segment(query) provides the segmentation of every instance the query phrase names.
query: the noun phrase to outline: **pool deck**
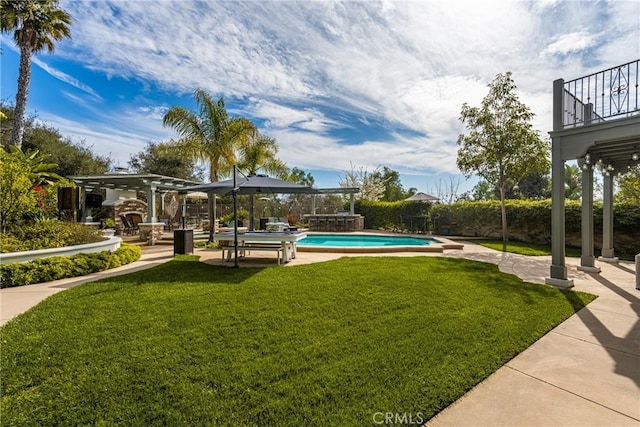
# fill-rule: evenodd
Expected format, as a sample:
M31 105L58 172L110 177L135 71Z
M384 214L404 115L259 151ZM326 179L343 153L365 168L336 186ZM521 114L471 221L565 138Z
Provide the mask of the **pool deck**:
M562 323L428 422L430 426L640 426L640 290L635 290L635 265L629 261L617 264L597 263L602 270L600 274L577 271L578 258L566 258L569 275L575 282L575 290L589 292L599 296L596 300ZM173 259L173 247L166 245L143 247L142 259L129 265L84 277L0 290L0 323L4 324L50 295L83 283L152 267ZM458 257L493 263L503 272L513 274L528 282L543 283L549 272L550 256L531 257L494 251L464 240L464 249L455 249L440 253L398 252L385 254L385 256L435 256ZM361 254L298 252L298 256L285 267L331 260L346 256L377 256L381 254ZM202 262L224 266L219 250L195 249ZM240 260L240 266L273 266L277 263L272 256L252 257Z

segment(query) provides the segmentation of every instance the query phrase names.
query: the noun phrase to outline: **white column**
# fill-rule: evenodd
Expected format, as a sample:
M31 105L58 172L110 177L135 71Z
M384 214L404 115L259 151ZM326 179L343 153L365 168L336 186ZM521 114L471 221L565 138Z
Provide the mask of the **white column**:
M156 213L156 199L155 195L156 185L151 184L148 188L147 193L147 207L148 211L147 216L147 221L145 221L149 223L153 223L157 222Z
M86 207L86 190L85 186L80 186L79 189L79 206L81 214L81 221L83 222L87 222L87 215L88 213ZM76 221L76 219L73 220Z
M350 215L355 215L354 208L354 193L350 193Z
M595 266L594 247L594 239L593 232L594 228L593 221L593 165L579 161L579 164L582 168L582 212L581 229L582 251L580 264L576 269L588 272L599 273L601 269Z
M612 171L606 171L603 178L603 235L602 254L599 258L600 261L613 263L617 263L618 259L615 255L613 244L613 175Z

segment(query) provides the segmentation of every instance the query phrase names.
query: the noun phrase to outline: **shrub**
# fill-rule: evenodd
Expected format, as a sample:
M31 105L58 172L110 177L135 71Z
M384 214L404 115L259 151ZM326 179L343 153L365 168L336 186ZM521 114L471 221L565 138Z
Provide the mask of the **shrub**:
M0 193L3 197L0 197L0 231L4 233L9 226L18 222L26 212L35 207L37 199L36 194L33 190L33 184L28 171L17 157L0 148Z
M249 217L249 212L246 210L242 209L238 209L237 214L238 222L238 226L242 226L242 224L248 221ZM234 220L234 216L233 212L223 216L219 219L221 224L225 224L229 223Z
M97 242L102 241L104 238L99 230L90 228L78 223L64 222L53 219L40 218L28 224L12 227L3 238L2 253L55 248Z
M123 244L120 248L110 254L108 251L92 254L80 254L69 257L58 256L34 260L29 262L4 264L0 265L0 288L5 288L57 280L64 278L76 277L106 270L130 263L139 259L141 255L141 250L138 246Z
M439 215L436 233L446 235L455 235L471 237L482 237L494 239L501 239L500 201L477 201L473 202L461 202L449 205L434 205L431 213ZM528 200L506 200L508 231L510 240L532 243L547 244L551 243L551 200L532 201ZM636 205L619 203L614 205L614 246L619 253L632 254L640 252L640 208ZM567 245L579 247L581 243L581 221L582 210L580 201L565 201L565 229ZM595 202L593 211L595 247L600 249L603 223L601 202Z
M364 216L365 220L365 228L370 229L405 229L410 218L420 216L428 216L431 203L419 202L411 202L403 201L389 202L365 200L357 200L354 204L354 208L355 212Z

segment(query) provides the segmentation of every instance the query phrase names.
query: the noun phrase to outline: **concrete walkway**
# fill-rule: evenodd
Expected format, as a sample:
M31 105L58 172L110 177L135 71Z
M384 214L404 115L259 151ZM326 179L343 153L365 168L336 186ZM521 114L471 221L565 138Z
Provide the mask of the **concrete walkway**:
M430 426L640 426L640 290L635 289L635 268L633 263L623 262L617 265L597 263L603 269L599 275L576 271L579 259L567 258L569 276L574 279L575 289L599 295L596 300L547 334L429 422ZM170 245L144 248L142 259L130 265L80 278L0 290L2 324L54 293L87 282L151 267L171 259L174 251ZM497 264L502 272L516 275L529 282L542 283L549 272L550 257L529 257L498 252L464 241L465 249L447 251L444 256L465 258ZM337 254L298 252L298 257L286 266L326 261L344 256L378 256L382 254ZM276 265L274 254L265 254L265 258L253 256L240 261L241 266ZM218 250L196 249L203 262L224 265ZM413 253L394 253L385 256L438 256L443 254Z
M635 290L635 266L630 261L616 264L597 263L602 270L601 274L591 274L578 271L579 258L567 258L569 276L574 279L575 290L588 292L599 296L596 300L555 328L429 422L428 426L640 426L640 290ZM541 284L549 273L550 257L528 257L482 250L472 245L466 245L464 257L498 264L501 271L517 275L527 281ZM461 256L450 252L448 256Z

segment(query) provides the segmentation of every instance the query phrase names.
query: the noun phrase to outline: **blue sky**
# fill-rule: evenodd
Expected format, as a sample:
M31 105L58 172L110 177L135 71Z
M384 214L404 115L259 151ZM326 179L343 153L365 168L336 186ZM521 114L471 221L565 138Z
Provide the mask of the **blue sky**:
M245 2L141 1L61 1L61 6L73 17L72 38L59 43L54 54L40 53L34 60L28 110L75 142L83 141L98 154L110 156L118 166L126 166L131 155L143 150L148 141L163 141L178 136L162 125L162 115L173 104L195 109L192 93L198 86L225 98L229 112L254 120L262 132L275 138L280 147L279 157L289 165L312 173L319 187L337 187L346 170L364 168L370 172L384 165L400 172L403 185L436 195L452 182L459 182L459 193L471 189L476 179L467 180L456 170L456 139L465 131L458 119L462 104L478 105L487 92L487 84L499 73L512 70L521 100L535 112L534 126L545 138L551 127L552 81L558 78L571 79L636 59L640 51L640 1L451 1L322 1L275 1ZM2 35L1 100L14 103L19 58L10 35Z

